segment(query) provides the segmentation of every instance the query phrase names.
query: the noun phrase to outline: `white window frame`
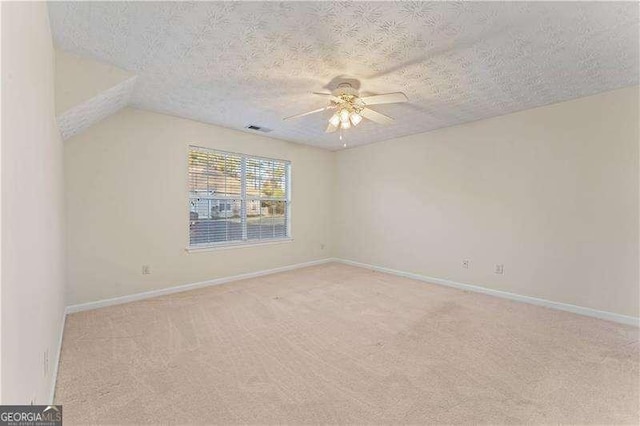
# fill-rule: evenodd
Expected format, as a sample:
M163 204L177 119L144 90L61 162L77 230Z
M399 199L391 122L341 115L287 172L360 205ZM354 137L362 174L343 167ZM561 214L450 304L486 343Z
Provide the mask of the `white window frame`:
M265 157L222 150L195 145L189 145L187 159L187 177L189 176L189 155L193 149L200 150L207 150L220 154L241 156L241 206L242 240L227 241L196 244L191 244L191 233L189 227L191 220L191 203L190 184L187 178L187 235L189 243L186 248L187 252L196 252L245 247L262 246L285 243L293 241L291 222L291 162L288 160ZM247 197L247 192L246 165L247 159L254 159L268 161L277 161L285 164L285 196L284 200L280 198L271 198ZM248 239L247 234L247 203L252 200L265 201L285 201L285 206L286 210L285 217L285 237L281 237L254 239Z

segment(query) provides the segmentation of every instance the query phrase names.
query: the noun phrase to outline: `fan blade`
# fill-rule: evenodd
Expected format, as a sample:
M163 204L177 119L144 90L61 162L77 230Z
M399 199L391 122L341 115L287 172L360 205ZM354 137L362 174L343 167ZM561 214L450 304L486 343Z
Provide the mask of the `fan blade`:
M342 103L344 101L340 98L335 96L330 93L324 93L316 92L312 92L312 94L323 96L327 96L334 102L338 103Z
M368 119L374 122L379 124L386 125L393 123L393 118L392 118L368 108L364 108L360 113L363 117Z
M363 97L359 99L366 105L386 104L393 103L398 103L407 102L408 100L407 96L404 93L398 92L394 93L390 93L378 95Z
M328 126L325 131L327 133L331 133L335 132L338 128L330 123L329 122Z
M324 111L330 107L324 107L315 110L304 113L291 116L283 118L283 120L289 120L294 119L313 114Z

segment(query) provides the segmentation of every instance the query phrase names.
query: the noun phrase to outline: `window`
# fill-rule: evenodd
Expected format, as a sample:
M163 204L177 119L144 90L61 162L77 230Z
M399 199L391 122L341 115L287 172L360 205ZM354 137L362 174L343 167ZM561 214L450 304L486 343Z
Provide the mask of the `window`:
M268 240L289 238L290 210L290 165L288 161L263 158L190 146L189 158L190 247L196 248L200 247L257 243Z

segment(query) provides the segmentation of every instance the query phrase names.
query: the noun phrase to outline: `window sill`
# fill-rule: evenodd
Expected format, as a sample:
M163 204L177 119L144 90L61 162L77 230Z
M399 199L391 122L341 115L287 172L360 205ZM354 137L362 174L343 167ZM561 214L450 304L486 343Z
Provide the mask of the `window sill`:
M224 250L242 248L264 246L288 243L292 242L294 238L279 238L277 239L271 239L266 241L256 242L243 242L224 244L217 244L197 246L189 246L184 249L189 253L194 253L212 251Z

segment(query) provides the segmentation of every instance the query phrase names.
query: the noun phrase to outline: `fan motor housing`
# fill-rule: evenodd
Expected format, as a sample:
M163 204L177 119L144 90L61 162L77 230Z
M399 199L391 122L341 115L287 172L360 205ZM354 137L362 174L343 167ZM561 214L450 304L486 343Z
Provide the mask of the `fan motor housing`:
M347 83L340 83L336 89L332 91L332 95L340 97L342 95L348 95L357 97L358 95L358 90L352 87L351 84Z

